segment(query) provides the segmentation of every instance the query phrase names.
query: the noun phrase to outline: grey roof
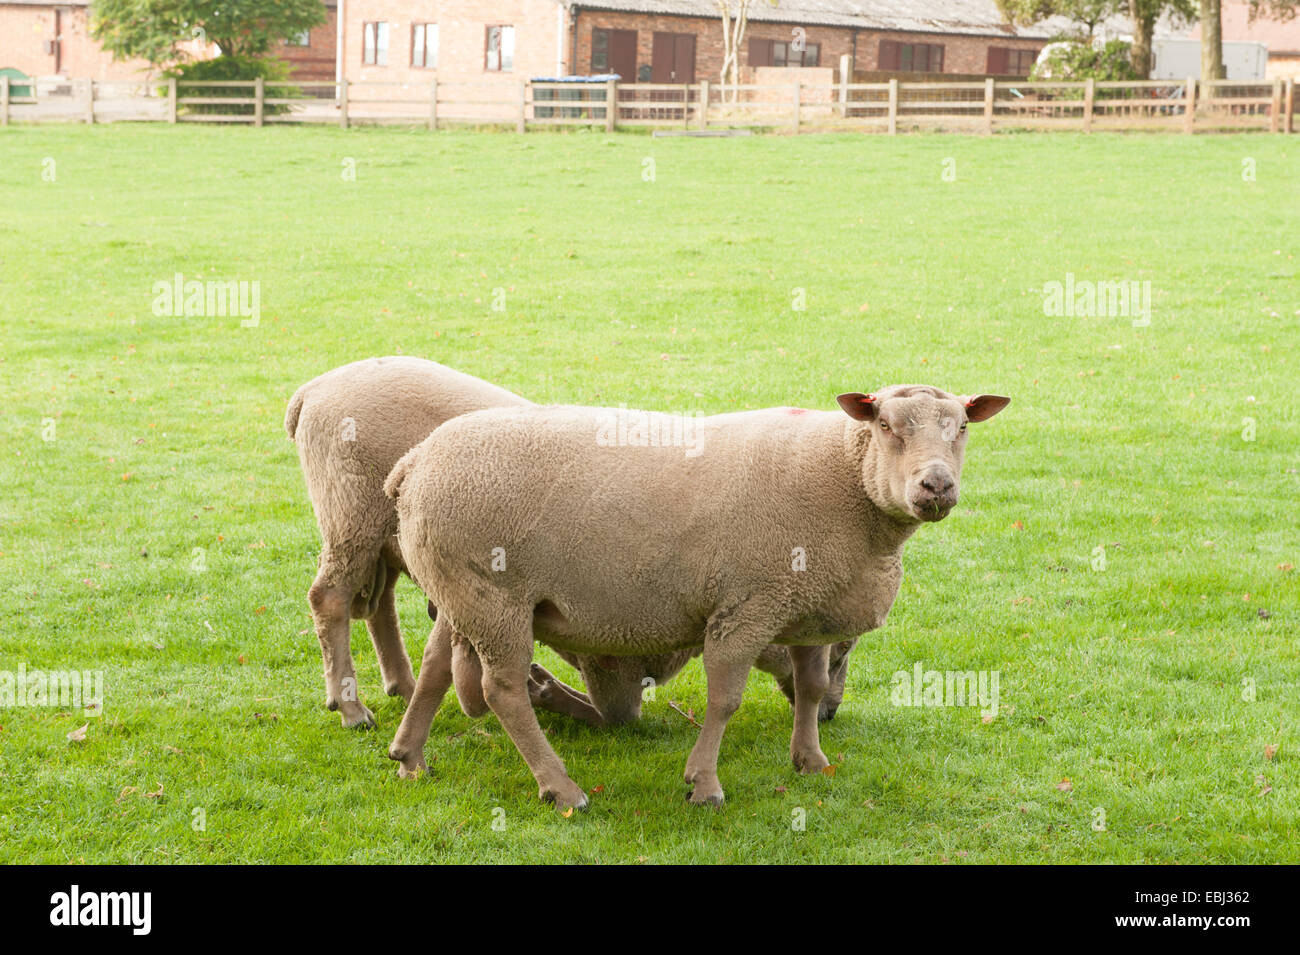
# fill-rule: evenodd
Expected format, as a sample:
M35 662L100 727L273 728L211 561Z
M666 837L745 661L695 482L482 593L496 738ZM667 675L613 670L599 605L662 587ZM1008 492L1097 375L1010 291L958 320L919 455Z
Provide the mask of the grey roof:
M751 21L854 27L861 29L971 35L1046 38L1057 35L1064 24L1050 21L1027 27L1015 27L1007 23L993 0L752 0L748 15ZM718 18L716 0L569 0L566 5L582 8L653 14Z

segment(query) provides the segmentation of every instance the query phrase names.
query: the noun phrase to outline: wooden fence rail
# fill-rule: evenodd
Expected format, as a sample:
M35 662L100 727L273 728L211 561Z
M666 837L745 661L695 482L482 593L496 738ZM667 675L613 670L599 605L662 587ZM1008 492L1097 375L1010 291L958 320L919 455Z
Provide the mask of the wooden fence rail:
M1159 130L1183 131L1254 130L1291 134L1296 128L1295 80L1221 81L1093 81L1077 82L1000 80L847 82L847 69L832 82L815 84L795 78L787 83L724 85L707 81L691 84L568 83L545 81L272 81L158 81L131 83L36 78L18 83L0 76L0 123L137 121L269 124L281 123L416 124L432 129L453 125L501 125L519 131L545 126L666 127L698 130L754 127L794 131L840 129L896 133L913 129L992 133L1000 129Z

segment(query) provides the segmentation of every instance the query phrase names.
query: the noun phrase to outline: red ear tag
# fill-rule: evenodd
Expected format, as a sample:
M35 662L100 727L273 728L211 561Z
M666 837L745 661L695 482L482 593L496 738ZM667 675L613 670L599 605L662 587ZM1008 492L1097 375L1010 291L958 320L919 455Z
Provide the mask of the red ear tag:
M861 403L866 404L870 404L876 402L876 396L873 394L867 394L859 399Z

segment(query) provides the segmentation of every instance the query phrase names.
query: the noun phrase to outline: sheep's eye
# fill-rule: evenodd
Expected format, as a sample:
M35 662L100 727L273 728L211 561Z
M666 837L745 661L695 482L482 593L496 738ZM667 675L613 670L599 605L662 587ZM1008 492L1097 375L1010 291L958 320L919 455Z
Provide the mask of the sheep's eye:
M967 429L967 423L963 422L960 427L959 430L961 432L965 432Z
M880 423L880 427L882 431L888 432L891 430L889 426L886 422L882 421Z

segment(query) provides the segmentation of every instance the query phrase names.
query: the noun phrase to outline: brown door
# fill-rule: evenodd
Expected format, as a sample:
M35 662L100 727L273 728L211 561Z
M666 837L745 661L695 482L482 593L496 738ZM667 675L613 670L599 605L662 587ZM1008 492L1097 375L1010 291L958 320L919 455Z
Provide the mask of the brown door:
M691 34L677 34L656 32L653 37L651 82L656 83L693 83L695 72L695 36Z
M610 30L609 34L608 47L608 71L619 75L623 83L635 83L637 79L637 32L633 30Z

